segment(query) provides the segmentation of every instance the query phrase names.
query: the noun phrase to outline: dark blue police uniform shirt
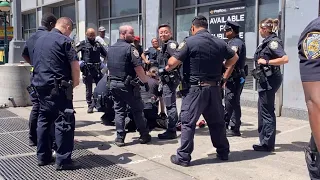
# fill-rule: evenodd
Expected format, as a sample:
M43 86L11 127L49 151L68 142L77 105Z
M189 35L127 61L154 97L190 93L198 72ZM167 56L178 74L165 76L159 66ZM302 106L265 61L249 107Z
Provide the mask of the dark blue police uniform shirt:
M54 85L54 75L58 79L62 79L67 81L72 80L71 69L71 61L78 61L75 50L73 46L72 39L62 34L59 30L54 28L52 31L40 37L36 42L35 47L33 52L34 54L34 77L32 82L36 87L50 86Z
M158 90L159 86L159 81L153 78L149 78L148 80L148 84L150 89L147 93L143 87L141 90L141 95L143 102L144 100L145 105L144 109L152 109L152 104L149 103L152 97L156 98L162 96ZM156 104L155 104L156 106L158 105Z
M94 96L95 94L97 98L98 95L103 95L101 94L107 95L109 91L109 89L107 87L108 81L107 77L109 76L105 75L104 76L98 83L95 89L94 90Z
M33 64L33 51L35 44L39 37L41 37L41 36L46 34L49 33L48 29L46 27L42 26L38 28L36 33L31 36L26 42L23 50L22 55L27 56L30 58L31 64L32 66Z
M228 45L238 54L239 58L235 66L235 69L244 69L246 58L246 47L244 41L242 41L239 37L239 35L228 41Z
M264 54L268 57L262 57L269 60L273 59L280 58L286 55L285 51L284 50L283 45L281 41L275 33L272 33L271 35L264 39L262 43L268 43L266 47L267 49L266 53Z
M309 23L302 33L299 40L298 47L300 62L300 70L301 78L302 82L307 82L320 81L320 17L319 17Z
M100 62L100 57L101 55L104 59L107 55L107 51L100 42L96 41L94 42L96 43L92 44L88 41L87 40L83 40L76 45L76 49L75 47L77 53L81 51L81 60L86 61L90 63Z
M190 75L190 82L196 81L198 80L192 79L192 74L203 74L206 76L211 76L210 80L215 81L221 79L221 73L223 61L230 59L236 54L227 44L224 40L215 37L211 35L208 31L204 29L199 31L193 36L188 37L181 43L176 51L173 56L177 59L183 62L183 71L189 71Z

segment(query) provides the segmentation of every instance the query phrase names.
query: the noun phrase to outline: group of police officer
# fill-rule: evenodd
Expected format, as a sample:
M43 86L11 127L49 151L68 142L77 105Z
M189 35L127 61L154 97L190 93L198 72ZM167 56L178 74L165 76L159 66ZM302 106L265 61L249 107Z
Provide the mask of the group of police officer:
M213 36L208 32L208 20L203 16L198 16L193 19L190 29L190 36L179 44L172 39L172 33L170 25L160 25L158 31L162 46L160 47L157 39L152 39L152 47L140 54L133 43L135 38L133 27L126 25L119 27L119 38L115 44L108 46L101 41L97 40L94 29L89 28L86 33L87 39L76 45L69 36L73 28L73 23L70 18L64 17L57 19L51 14L45 14L42 20L42 25L38 30L26 43L23 56L33 67L31 78L31 84L28 88L33 104L33 108L30 117L30 145L37 145L37 154L39 167L55 162L57 170L62 170L80 168L71 159L73 147L75 123L74 111L72 102L73 96L73 90L79 83L81 69L86 87L86 98L88 105L88 113L92 113L95 102L92 97L92 82L98 83L102 79L108 87L104 86L107 91L112 97L112 105L114 112L114 121L116 128L116 134L115 145L124 146L126 133L125 129L127 113L129 107L135 125L140 134L139 140L142 145L151 141L150 130L144 114L145 103L142 101L141 92L157 91L162 90L158 97L162 96L167 111L168 119L167 130L162 134L157 135L159 139L177 139L176 126L179 116L181 123L181 145L178 149L176 155L171 156L171 163L183 166L189 166L191 159L191 154L194 148L193 140L197 121L202 113L208 125L213 146L217 149L217 157L222 160L228 160L230 150L227 136L240 136L241 114L240 97L248 70L245 64L246 50L244 42L239 38L239 23L228 21L225 26L225 31L228 42ZM276 32L278 20L266 19L259 24L259 31L264 40L258 47L254 57L256 67L252 72L258 83L259 100L258 105L258 128L260 143L252 147L257 151L273 151L275 146L275 140L276 120L274 112L274 104L275 94L282 82L281 66L289 61L283 49L283 45ZM176 104L176 88L181 84L182 103L180 115L178 116ZM107 60L108 73L105 77L101 72L105 65L101 60ZM226 88L225 101L225 108L222 103L221 88ZM313 58L311 50L304 50L301 56L305 55L309 58ZM82 63L78 62L77 52L81 52ZM157 70L159 68L160 84L153 82L157 82ZM103 29L99 27L100 35L103 35ZM143 69L141 56L146 65ZM52 153L53 149L57 153L54 158ZM303 48L308 47L304 43Z

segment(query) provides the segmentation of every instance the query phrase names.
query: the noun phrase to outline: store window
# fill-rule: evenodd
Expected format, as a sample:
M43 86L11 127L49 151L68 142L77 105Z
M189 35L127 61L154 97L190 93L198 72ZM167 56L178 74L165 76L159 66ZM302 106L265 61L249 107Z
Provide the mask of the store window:
M112 6L111 13L112 17L126 16L129 15L138 14L139 12L139 7L140 1L138 0L111 0L111 8Z
M73 22L73 30L71 34L70 33L70 38L71 38L76 41L77 41L77 33L76 18L75 5L73 4L67 4L69 5L60 6L52 8L52 12L57 18L64 17L69 17Z
M176 7L181 7L195 5L196 4L196 0L177 0L176 3Z
M131 25L134 29L136 36L141 36L142 32L141 9L141 0L98 0L99 13L99 26L104 26L106 29L106 37L109 38L110 42L107 42L111 45L115 43L119 37L119 27L122 25Z
M195 9L193 8L189 8L191 9L187 9L179 10L177 12L177 18L176 16L177 22L177 37L176 39L178 43L182 42L185 38L189 36L190 26L191 28L191 22L195 16Z
M274 18L272 19L278 18L279 12L279 0L260 0L259 3L259 22L264 19L269 18ZM262 42L263 40L264 39L259 36L259 42Z
M215 2L217 0L198 0L199 5L200 4L207 3Z
M23 38L26 40L33 34L36 32L37 25L36 20L36 13L30 13L32 14L27 14L22 16L23 20Z

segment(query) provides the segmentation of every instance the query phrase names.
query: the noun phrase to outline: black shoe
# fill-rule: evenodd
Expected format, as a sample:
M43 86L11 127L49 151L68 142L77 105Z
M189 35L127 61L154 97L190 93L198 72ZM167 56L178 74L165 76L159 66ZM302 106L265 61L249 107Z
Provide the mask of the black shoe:
M92 112L93 114L93 108L91 107L89 107L87 111L87 113L91 114Z
M140 136L139 140L140 144L145 144L151 141L151 135L149 134L145 135Z
M170 158L171 163L185 167L187 167L191 164L189 163L181 162L178 160L176 155L172 155Z
M226 132L227 137L240 136L241 136L241 134L239 130L233 130L227 129Z
M272 152L276 149L272 148L271 148L264 144L262 145L258 144L260 145L253 145L253 149L256 151L267 152Z
M177 137L177 136L176 132L167 131L162 134L158 134L158 138L161 139L176 139Z
M223 161L225 161L229 160L229 155L227 154L217 154L216 157Z
M57 165L55 165L56 171L69 170L76 170L81 168L81 166L79 164L72 161L71 163L60 165L55 164Z
M122 147L125 146L124 139L118 138L116 138L114 142L114 144L118 146L118 147Z
M37 143L34 141L30 139L29 138L29 142L28 145L32 147L33 146L37 146Z
M55 158L52 157L50 161L38 161L38 166L44 166L49 165L55 162Z

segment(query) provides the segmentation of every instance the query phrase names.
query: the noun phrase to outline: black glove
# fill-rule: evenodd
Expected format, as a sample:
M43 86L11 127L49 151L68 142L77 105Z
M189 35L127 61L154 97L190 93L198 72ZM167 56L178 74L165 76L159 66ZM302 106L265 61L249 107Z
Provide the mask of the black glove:
M144 85L146 92L149 92L150 88L148 84L149 83L144 83Z

